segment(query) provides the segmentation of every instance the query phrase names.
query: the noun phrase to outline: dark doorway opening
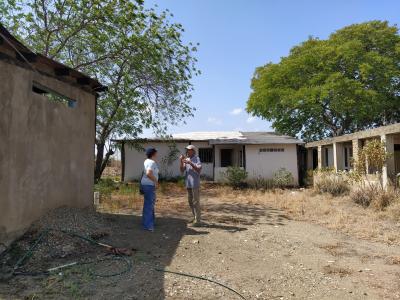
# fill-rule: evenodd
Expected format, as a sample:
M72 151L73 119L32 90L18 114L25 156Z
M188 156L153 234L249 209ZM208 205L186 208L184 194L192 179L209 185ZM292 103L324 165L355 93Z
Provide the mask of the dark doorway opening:
M221 149L220 151L221 163L221 167L227 167L232 166L232 159L233 149Z
M318 150L316 149L311 150L314 151L311 153L313 153L312 157L313 161L312 166L314 170L318 168Z

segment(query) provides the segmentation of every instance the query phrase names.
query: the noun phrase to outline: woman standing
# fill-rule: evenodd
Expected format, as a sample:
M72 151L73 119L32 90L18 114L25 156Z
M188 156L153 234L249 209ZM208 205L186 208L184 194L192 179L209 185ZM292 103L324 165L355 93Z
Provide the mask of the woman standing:
M142 217L142 225L144 230L154 231L154 226L155 216L154 209L156 198L156 190L158 182L159 170L158 166L156 162L157 154L157 150L154 148L147 148L145 152L147 157L147 158L144 162L144 170L143 175L141 181L141 188L144 195L144 201Z

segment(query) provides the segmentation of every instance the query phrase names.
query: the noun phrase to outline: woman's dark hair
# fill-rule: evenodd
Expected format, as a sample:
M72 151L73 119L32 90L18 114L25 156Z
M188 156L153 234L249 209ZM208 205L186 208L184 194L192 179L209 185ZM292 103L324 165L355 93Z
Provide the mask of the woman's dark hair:
M147 148L145 152L147 157L148 159L149 157L149 159L154 156L155 153L157 153L157 150L154 148L148 148L148 150Z

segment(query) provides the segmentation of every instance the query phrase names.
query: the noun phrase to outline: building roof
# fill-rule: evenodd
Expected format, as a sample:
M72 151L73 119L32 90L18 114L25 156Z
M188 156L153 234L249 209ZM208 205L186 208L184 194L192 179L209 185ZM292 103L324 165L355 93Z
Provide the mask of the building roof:
M9 60L23 67L27 67L46 75L53 77L90 92L93 93L105 91L107 88L94 79L80 72L65 65L40 54L33 52L19 41L0 23L0 59Z
M196 142L207 141L210 145L225 144L305 144L302 140L288 136L282 135L272 132L253 132L231 131L221 131L219 132L193 132L174 134L172 134L172 139L153 138L135 139L139 142L164 142L170 140L177 142Z
M338 142L349 142L355 139L366 139L376 137L381 136L379 135L400 133L400 123L383 126L371 129L360 131L353 133L335 137L329 138L322 140L307 143L305 146L309 148L321 146L328 145Z
M210 144L268 144L305 144L302 140L292 137L278 134L274 132L239 132L240 136L239 138L218 138L210 140Z

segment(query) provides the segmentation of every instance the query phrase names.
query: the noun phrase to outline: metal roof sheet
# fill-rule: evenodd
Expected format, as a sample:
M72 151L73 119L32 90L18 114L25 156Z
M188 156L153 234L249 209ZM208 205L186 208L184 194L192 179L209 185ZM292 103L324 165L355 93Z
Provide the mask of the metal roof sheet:
M185 133L173 134L171 139L156 138L158 137L152 138L136 139L137 141L146 142L166 142L172 140L176 142L184 142L207 141L210 145L223 144L305 144L302 140L288 136L282 135L272 132L252 132L230 131L222 131L218 132L191 132Z

